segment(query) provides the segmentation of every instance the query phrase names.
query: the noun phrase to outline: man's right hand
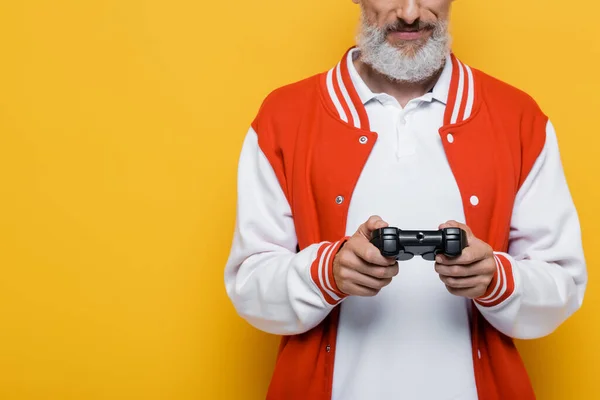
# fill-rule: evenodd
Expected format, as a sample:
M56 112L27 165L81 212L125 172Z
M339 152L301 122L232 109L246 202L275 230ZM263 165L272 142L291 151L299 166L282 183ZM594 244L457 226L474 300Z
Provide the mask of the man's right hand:
M347 295L369 297L377 295L382 288L390 284L392 280L399 272L398 262L393 258L387 258L381 255L380 251L370 242L372 232L380 228L388 227L387 223L377 216L373 216L361 225L353 236L347 240L335 257L333 263L333 273L338 289Z

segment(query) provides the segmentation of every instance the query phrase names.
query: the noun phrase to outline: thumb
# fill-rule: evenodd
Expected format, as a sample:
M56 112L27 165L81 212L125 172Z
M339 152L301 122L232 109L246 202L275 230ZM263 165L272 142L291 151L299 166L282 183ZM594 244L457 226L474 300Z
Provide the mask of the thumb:
M388 227L388 223L387 223L379 216L375 215L370 217L367 221L360 226L355 234L362 236L368 240L372 240L371 239L372 232L376 230L381 228Z

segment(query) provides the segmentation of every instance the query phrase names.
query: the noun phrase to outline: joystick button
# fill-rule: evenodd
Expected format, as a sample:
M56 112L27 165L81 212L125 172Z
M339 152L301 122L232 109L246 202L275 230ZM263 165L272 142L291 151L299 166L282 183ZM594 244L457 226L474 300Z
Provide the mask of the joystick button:
M446 244L446 248L445 250L446 254L451 255L460 255L462 251L460 243L460 240L448 240Z
M396 241L394 240L384 240L383 243L383 252L386 253L391 254L396 252L397 250Z
M446 229L446 234L449 235L460 235L460 228L456 228L452 227Z

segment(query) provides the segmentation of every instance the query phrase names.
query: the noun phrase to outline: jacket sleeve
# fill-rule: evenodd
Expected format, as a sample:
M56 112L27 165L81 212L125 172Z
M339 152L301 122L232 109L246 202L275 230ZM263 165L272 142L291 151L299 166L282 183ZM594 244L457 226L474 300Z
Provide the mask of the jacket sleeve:
M318 325L345 296L338 289L333 278L333 257L344 242L344 238L337 242L314 243L298 252L294 221L289 204L272 166L259 145L256 131L250 128L242 147L238 168L237 187L237 210L234 236L224 275L226 291L238 314L254 327L271 334L290 335L303 333Z
M560 157L556 134L552 124L548 121L544 147L516 196L511 224L508 252L495 252L497 270L487 294L474 301L480 312L497 329L508 336L519 339L530 339L542 337L551 333L581 307L587 283L587 272L582 243L579 219L565 177Z

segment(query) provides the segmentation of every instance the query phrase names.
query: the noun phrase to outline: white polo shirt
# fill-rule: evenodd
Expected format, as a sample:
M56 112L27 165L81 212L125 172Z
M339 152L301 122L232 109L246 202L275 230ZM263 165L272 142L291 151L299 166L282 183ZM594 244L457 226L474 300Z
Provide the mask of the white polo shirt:
M375 297L349 297L342 302L337 341L333 386L333 400L397 400L476 400L477 396L473 368L469 322L470 300L449 294L434 268L434 263L416 257L409 261L400 262L400 274ZM464 223L462 200L444 151L438 129L442 126L452 72L452 65L449 59L433 91L409 102L404 110L392 96L372 92L360 77L353 64L349 62L350 75L367 112L372 130L378 133L378 139L357 183L349 209L346 235L351 235L372 215L380 215L389 225L404 229L437 230L440 224L453 219Z

